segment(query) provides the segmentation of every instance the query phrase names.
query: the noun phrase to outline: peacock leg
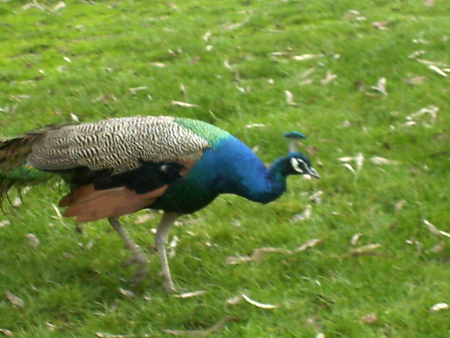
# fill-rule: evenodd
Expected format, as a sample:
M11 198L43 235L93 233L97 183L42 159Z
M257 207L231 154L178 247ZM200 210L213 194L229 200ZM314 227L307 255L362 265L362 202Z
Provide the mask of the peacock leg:
M126 248L133 254L129 261L127 261L127 265L130 264L137 264L137 270L132 283L134 286L138 285L142 282L147 270L147 258L138 244L136 244L125 230L121 225L118 218L109 218L108 221L120 236L125 243Z
M179 213L169 212L165 212L158 227L156 234L156 245L159 256L161 261L162 267L162 272L164 280L163 285L164 290L168 293L173 293L177 291L173 282L171 275L167 257L166 246L170 229L174 224L175 220L179 217Z

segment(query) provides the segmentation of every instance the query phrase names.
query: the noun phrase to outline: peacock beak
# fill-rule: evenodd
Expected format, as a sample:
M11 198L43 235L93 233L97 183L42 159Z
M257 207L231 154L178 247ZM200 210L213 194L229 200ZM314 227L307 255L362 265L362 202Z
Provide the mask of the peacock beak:
M317 172L313 167L309 167L308 170L307 176L308 175L309 175L315 178L320 180L321 178L319 174Z

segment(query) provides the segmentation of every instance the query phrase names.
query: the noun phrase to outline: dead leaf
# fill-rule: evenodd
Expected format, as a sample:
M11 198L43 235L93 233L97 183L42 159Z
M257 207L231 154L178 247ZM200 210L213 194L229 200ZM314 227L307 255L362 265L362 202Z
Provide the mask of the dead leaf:
M142 224L148 222L150 220L154 219L156 217L156 213L151 213L150 212L143 214L138 217L135 222L137 224Z
M242 22L238 23L227 24L222 26L225 31L231 31L239 28L248 23L250 19L250 18L248 15Z
M135 94L139 91L147 90L149 88L146 86L139 86L141 87L129 88L130 92L134 95L137 95Z
M22 200L18 197L17 197L12 201L11 206L12 206L16 208L18 208L22 206Z
M424 5L431 8L435 6L435 1L433 0L425 0L424 4L426 4Z
M304 221L310 218L312 214L312 206L308 204L303 212L292 217L291 221L295 223L300 221Z
M123 288L119 288L119 292L126 297L130 299L134 297L135 295L135 293L133 291L124 289Z
M306 242L301 246L295 250L294 249L293 253L306 251L309 248L311 248L322 242L322 240L320 239L313 239Z
M247 124L245 127L249 129L252 128L263 128L267 126L265 124L261 124L255 123L253 124Z
M2 333L4 335L9 337L14 336L13 332L9 330L0 328L0 333Z
M356 233L356 234L352 236L351 241L352 246L355 246L359 240L362 235L361 233Z
M322 242L322 239L313 239L306 242L298 248L292 251L292 250L282 248L266 247L257 249L249 256L230 256L225 259L227 264L235 265L243 262L258 261L262 259L267 253L279 253L287 255L291 255L295 253L304 251Z
M349 253L350 256L355 257L366 255L384 256L388 256L383 254L374 252L373 251L381 247L381 245L379 244L370 244L368 245L367 245L357 248Z
M344 163L343 166L347 168L349 170L355 174L356 174L356 172L353 168L349 163Z
M392 160L388 160L388 159L381 157L375 156L371 158L370 159L370 160L373 164L378 165L396 165L401 164L401 162Z
M438 67L434 65L430 65L427 67L431 70L444 77L447 77L447 75L443 70Z
M439 237L445 237L450 238L450 233L440 230L428 221L429 220L423 219L422 221L426 226L429 231L435 235L436 235Z
M29 240L29 241L28 245L34 248L37 248L40 244L40 242L37 236L31 233L26 234L26 236Z
M370 324L374 323L378 321L377 315L373 312L374 313L371 313L367 315L362 318L365 323L370 323Z
M159 68L162 68L166 66L164 63L158 62L152 62L149 64Z
M416 86L419 85L420 85L426 82L427 78L426 76L416 76L412 77L403 79L405 83Z
M412 120L415 118L423 115L428 114L431 116L430 121L430 123L432 123L436 122L438 110L440 109L436 106L431 105L427 107L425 107L414 113L408 116L407 115L407 120L411 120L408 122L416 122Z
M175 106L186 107L188 108L193 107L198 107L198 105L184 102L178 101L172 101L171 104Z
M445 251L446 243L444 241L440 241L439 243L434 246L430 249L428 250L431 252L435 253L439 253L443 251L444 249Z
M184 100L186 101L190 100L188 98L188 94L187 90L183 84L181 84L180 87L180 89L183 95Z
M408 54L408 58L413 59L417 58L417 57L422 55L426 53L426 51L424 50L417 50L419 51L415 51L409 55Z
M371 86L372 89L379 92L384 95L387 96L388 94L386 90L386 86L387 82L386 77L385 79L384 77L379 79L376 86Z
M225 59L224 62L225 69L226 68L228 69L231 70L233 69L231 65L229 63L228 59Z
M5 294L9 301L14 305L18 307L23 308L25 305L24 301L22 299L11 292L7 290L6 292L5 290Z
M73 121L77 123L81 122L80 121L79 118L76 114L72 113L70 113L70 116Z
M243 299L242 295L240 295L227 299L226 303L230 305L235 305L241 303Z
M201 290L197 291L191 292L175 295L174 296L174 297L179 298L190 298L199 296L207 293L207 291Z
M264 309L272 309L276 308L280 306L279 304L277 305L260 303L251 299L246 295L242 293L241 292L242 297L249 303L257 307Z
M331 72L333 71L328 70L325 78L321 80L321 85L326 85L331 82L337 78L337 75L333 73Z
M204 41L208 41L212 34L211 32L207 32L202 36L204 37L202 37Z
M345 18L354 19L356 21L364 21L367 19L363 16L362 16L360 12L356 10L352 9L348 10L348 11L344 17Z
M104 338L121 338L130 337L130 335L122 334L112 334L100 332L96 332L95 334L97 337Z
M261 259L266 253L270 253L277 252L285 254L292 254L292 251L287 249L279 248L268 247L266 248L261 248L257 249L249 256L244 256L240 257L230 256L226 258L226 263L228 264L235 265L244 262L257 261Z
M386 30L387 28L388 22L386 21L376 21L372 23L373 27L380 30Z
M288 90L285 90L285 96L286 102L290 105L296 106L298 104L294 102L294 97L292 93Z
M12 223L8 220L2 220L4 221L0 221L0 228L3 227L10 225Z
M209 328L205 330L171 330L167 329L161 330L164 332L173 335L177 336L192 337L206 337L212 334L221 330L224 328L226 323L230 321L234 320L234 318L227 316Z
M308 197L308 201L309 200L316 204L320 204L322 203L322 199L323 191L318 191L312 195Z
M407 201L403 199L401 200L395 204L395 208L397 212L401 211L402 210L404 206L407 202Z
M52 11L55 12L60 10L66 7L66 4L62 1L58 2L53 8Z
M436 304L430 308L430 311L433 312L437 312L442 310L449 309L449 305L446 303L440 303Z
M302 61L315 59L323 56L323 54L305 54L301 55L293 56L292 58L297 61Z

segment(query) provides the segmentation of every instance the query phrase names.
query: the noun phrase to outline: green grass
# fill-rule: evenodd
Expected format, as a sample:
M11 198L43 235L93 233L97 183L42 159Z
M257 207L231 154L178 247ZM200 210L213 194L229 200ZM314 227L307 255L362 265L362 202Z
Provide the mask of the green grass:
M448 233L450 216L449 105L449 80L408 56L415 51L426 50L419 58L441 63L440 68L450 68L450 3L438 0L433 8L425 6L423 1L280 1L209 1L191 0L171 2L131 1L66 1L66 8L51 12L57 1L38 1L44 9L22 7L28 1L2 1L0 7L0 123L2 136L10 136L45 124L70 121L73 112L84 122L115 116L170 115L202 119L230 131L257 150L263 161L270 162L285 153L284 131L299 130L309 135L304 147L323 179L319 182L290 177L288 193L272 204L260 206L233 196L222 196L206 209L181 219L181 224L170 232L180 238L171 266L176 283L187 291L207 290L201 297L182 299L165 295L161 286L160 266L152 247L156 219L135 226L137 215L124 217L123 223L151 257L149 276L130 299L118 291L126 288L134 271L119 264L128 257L120 240L105 220L85 225L81 234L76 232L73 220L59 220L52 206L64 192L63 187L35 187L23 196L24 204L17 208L6 205L0 221L9 220L10 224L0 228L0 329L6 329L21 337L95 336L98 332L139 337L170 335L163 330L205 330L227 316L234 318L214 335L221 337L313 337L321 331L328 337L445 337L450 335L449 309L430 313L431 306L443 302L450 303L449 260L449 239L436 237L422 224L424 218ZM226 265L227 256L245 256L262 247L295 249L314 237L323 242L304 252L289 255L269 253L261 261ZM290 220L310 203L307 196L323 190L322 203L313 205L311 218L295 224ZM232 306L225 301L241 292L262 303L279 304L277 309L261 309L244 302ZM363 234L355 247L379 243L378 255L352 256L351 237L358 233ZM415 118L417 126L403 127L409 115L431 105L439 108L436 122L430 124L428 115ZM360 154L366 158L357 176L342 165L338 158ZM298 61L286 56L272 56L272 52L284 52L288 55L323 54L315 60ZM368 160L375 155L402 163L398 165L377 166ZM371 89L381 77L386 77L388 97ZM23 308L12 305L4 293L7 289L26 302ZM195 109L172 106L172 100L196 103ZM36 235L41 243L36 249L29 245L28 233ZM347 14L350 9L358 10L367 20L359 21ZM407 84L404 79L422 76L425 81L418 85ZM321 85L328 71L338 76L333 82ZM284 91L289 90L298 106L287 104ZM303 84L305 72L314 67L310 84ZM386 30L375 29L372 22L387 21ZM368 324L363 317L375 312L377 320ZM447 245L439 251L430 250L442 240ZM246 128L251 123L264 123L264 128ZM400 211L394 207L401 200L407 201ZM418 241L421 247L407 244L406 240ZM202 37L208 32L212 34L207 42ZM129 88L147 87L134 93ZM186 87L187 99L179 88Z

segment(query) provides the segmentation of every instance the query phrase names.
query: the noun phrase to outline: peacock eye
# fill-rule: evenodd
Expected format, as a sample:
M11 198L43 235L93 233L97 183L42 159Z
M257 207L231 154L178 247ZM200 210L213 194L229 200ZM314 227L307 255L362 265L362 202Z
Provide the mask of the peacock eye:
M302 174L304 173L304 170L300 168L299 163L300 161L299 160L295 158L291 158L291 164L294 170ZM304 162L302 161L301 161L302 163Z

